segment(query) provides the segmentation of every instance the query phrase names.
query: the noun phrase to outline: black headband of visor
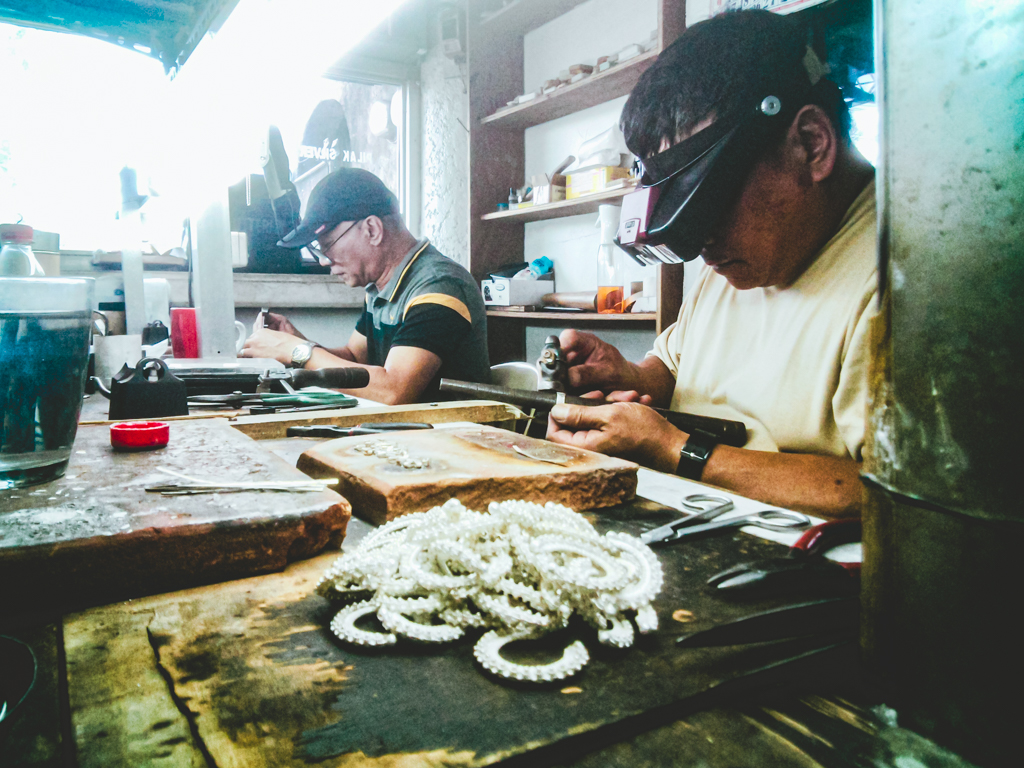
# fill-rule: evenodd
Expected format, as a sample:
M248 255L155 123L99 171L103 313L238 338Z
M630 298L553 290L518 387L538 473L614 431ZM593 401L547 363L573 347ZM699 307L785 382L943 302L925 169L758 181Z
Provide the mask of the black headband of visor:
M747 177L756 162L773 142L779 139L806 100L807 86L795 89L770 89L755 107L730 117L724 117L690 137L642 161L643 173L639 187L657 187L658 194L644 231L638 233L635 244L619 244L622 248L639 260L656 258L662 261L690 261L699 256L707 241L734 204Z

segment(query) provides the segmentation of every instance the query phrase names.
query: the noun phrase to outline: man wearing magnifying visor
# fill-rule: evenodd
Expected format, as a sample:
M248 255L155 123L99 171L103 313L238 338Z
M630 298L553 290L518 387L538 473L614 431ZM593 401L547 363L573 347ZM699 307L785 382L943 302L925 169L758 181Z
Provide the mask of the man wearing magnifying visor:
M828 80L797 19L759 11L727 13L690 27L642 76L624 108L621 122L627 144L645 165L641 188L624 201L618 242L639 261L688 261L700 256L705 264L685 299L677 322L663 332L643 362L631 364L613 347L588 334L565 330L560 339L570 364L569 383L579 391L600 390L613 404L595 407L555 406L549 422L549 439L633 459L648 466L723 487L772 504L834 516L857 513L860 495L859 471L865 430L869 323L877 295L874 171L849 140L849 115L839 89ZM681 432L643 403L744 422L749 429L746 448L717 445L709 435Z

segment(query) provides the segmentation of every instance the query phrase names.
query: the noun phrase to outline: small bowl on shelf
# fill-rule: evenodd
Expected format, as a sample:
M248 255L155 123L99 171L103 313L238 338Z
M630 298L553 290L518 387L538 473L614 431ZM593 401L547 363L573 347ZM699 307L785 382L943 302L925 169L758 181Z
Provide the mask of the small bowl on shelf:
M117 451L142 451L163 448L169 443L169 425L163 422L147 421L117 423L110 427L110 436L111 446Z

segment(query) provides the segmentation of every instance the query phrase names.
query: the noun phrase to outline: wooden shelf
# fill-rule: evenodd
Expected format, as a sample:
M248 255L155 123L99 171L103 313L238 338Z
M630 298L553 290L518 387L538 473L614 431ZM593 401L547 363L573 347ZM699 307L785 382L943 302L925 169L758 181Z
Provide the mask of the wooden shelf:
M515 0L504 7L480 19L480 28L486 32L510 36L520 36L566 13L587 0Z
M494 309L488 309L486 313L488 317L494 317L531 320L571 320L575 322L600 322L604 323L631 322L654 323L656 319L656 313L603 314L591 312L545 311L523 312Z
M617 204L620 199L636 189L636 185L631 185L625 187L572 199L507 211L498 211L480 216L484 220L499 220L510 219L522 221L536 221L597 212L600 204Z
M502 109L480 120L482 124L495 123L511 129L523 129L565 116L627 94L631 91L642 73L652 64L659 54L660 50L652 50L602 72L590 76L576 83L566 85L549 94L539 96L527 102Z

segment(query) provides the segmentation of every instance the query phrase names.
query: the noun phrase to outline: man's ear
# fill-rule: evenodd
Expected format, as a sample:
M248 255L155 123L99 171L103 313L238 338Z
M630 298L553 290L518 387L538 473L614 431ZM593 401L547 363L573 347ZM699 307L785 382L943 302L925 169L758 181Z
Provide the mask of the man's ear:
M371 245L377 246L381 244L384 238L385 229L383 221L375 215L370 215L365 220L365 224L367 228L369 237L369 241Z
M801 161L806 178L815 183L820 183L831 175L834 169L838 152L838 136L831 120L821 107L811 104L801 108L791 126L791 133L795 132L795 141L801 152Z

